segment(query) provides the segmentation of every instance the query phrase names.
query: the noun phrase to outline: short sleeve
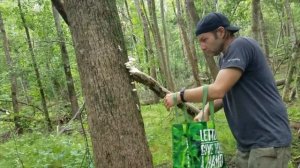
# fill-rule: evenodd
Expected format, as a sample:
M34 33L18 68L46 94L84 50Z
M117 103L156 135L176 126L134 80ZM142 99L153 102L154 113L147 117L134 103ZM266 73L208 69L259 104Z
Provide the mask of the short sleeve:
M244 72L248 66L253 54L253 50L251 46L246 40L246 39L239 38L234 41L233 42L229 47L227 52L224 54L223 58L220 63L220 69L232 68L236 68L240 69Z

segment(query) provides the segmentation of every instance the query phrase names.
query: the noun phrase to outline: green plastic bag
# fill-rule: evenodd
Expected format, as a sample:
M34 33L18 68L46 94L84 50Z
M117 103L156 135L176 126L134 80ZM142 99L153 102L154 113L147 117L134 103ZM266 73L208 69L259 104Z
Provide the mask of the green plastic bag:
M221 149L216 137L214 117L214 111L213 102L209 102L209 106L211 115L211 121L207 122L194 122L188 119L186 115L186 111L184 110L185 122L178 124L173 124L172 129L173 151L173 168L225 168L224 154ZM207 98L208 90L208 86L204 86L203 91L203 107L205 106Z

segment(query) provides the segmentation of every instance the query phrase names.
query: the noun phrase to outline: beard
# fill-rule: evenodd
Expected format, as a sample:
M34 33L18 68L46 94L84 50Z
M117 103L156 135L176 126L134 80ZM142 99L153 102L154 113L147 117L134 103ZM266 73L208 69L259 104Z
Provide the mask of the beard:
M211 57L220 55L221 51L222 53L223 47L225 45L221 44L218 44L220 45L216 45L215 48L209 51L204 52L205 55Z
M216 39L216 43L214 44L214 48L212 48L212 50L206 52L205 54L208 56L216 56L221 55L219 54L223 51L224 47L225 44L223 43L225 42L220 41L223 39L219 39L219 37L216 37ZM217 40L221 40L219 41L217 41Z

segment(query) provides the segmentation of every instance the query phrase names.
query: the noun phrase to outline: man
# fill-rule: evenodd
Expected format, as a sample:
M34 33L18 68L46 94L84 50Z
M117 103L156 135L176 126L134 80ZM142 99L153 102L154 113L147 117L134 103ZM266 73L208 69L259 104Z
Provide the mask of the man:
M220 55L220 70L214 82L208 86L208 100L214 100L216 111L224 107L225 114L231 130L237 142L237 149L236 164L238 168L287 168L290 157L290 150L291 136L286 109L283 103L276 87L272 72L269 68L263 53L256 41L250 38L242 37L235 37L234 34L239 28L231 25L227 18L223 14L217 13L210 13L197 23L196 34L199 41L201 48L206 55L211 56ZM164 100L165 105L167 109L175 105L172 99L175 94L177 98L177 103L186 102L201 102L202 98L202 87L190 89L176 93L167 94ZM195 117L195 120L200 120L203 114L206 121L208 118L208 110L207 106L202 114L202 112Z

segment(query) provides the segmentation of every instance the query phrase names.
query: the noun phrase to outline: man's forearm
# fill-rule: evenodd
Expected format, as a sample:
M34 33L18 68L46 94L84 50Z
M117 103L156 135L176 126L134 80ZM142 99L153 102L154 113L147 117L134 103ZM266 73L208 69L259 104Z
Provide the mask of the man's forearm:
M220 110L223 106L223 102L222 99L218 99L214 100L214 112L216 112ZM206 111L209 115L210 114L209 111L209 104L206 104L205 109L204 107L205 113Z

